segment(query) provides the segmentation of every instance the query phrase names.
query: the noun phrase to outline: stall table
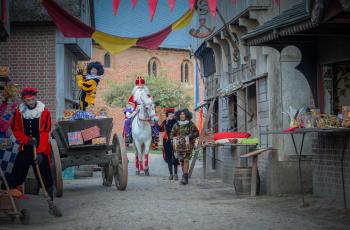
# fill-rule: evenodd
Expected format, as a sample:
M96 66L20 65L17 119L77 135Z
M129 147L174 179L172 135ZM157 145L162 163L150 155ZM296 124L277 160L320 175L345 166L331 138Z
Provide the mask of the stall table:
M309 133L327 133L334 134L345 133L346 135L343 140L342 152L341 161L341 169L342 185L343 195L344 209L347 209L346 192L344 178L344 160L347 144L346 138L350 135L350 128L298 128L298 129L291 131L287 130L283 130L267 131L261 132L261 134L288 134L291 136L293 143L296 155L298 157L299 177L300 187L302 199L302 206L305 207L309 205L305 203L304 192L304 190L302 180L301 162L302 152L304 144L304 139L306 134ZM295 140L295 134L301 134L302 136L302 142L301 140L299 151Z

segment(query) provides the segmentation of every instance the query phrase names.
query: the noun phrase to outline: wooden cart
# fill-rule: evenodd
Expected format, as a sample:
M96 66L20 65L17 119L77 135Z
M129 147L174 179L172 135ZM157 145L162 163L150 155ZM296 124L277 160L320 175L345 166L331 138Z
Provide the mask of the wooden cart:
M52 162L51 167L56 189L56 196L61 197L63 194L63 186L62 171L67 168L72 166L89 165L98 165L102 167L103 186L111 186L114 178L115 184L118 190L125 190L127 185L128 175L128 162L126 150L124 142L120 134L114 134L112 140L111 137L113 122L113 118L105 118L103 119L82 120L70 121L59 121L57 127L52 133L51 146L52 149L51 154ZM69 146L68 141L68 133L80 131L94 126L98 126L101 131L101 136L107 138L107 144L97 145L90 144L86 145Z

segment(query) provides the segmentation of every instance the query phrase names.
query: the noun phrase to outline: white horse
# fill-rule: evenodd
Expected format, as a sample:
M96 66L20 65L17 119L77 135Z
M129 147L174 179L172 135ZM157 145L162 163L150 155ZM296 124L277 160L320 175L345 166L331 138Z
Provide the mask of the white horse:
M136 153L136 175L144 175L149 176L149 152L152 139L151 123L158 122L158 118L155 112L155 106L151 97L145 96L141 99L142 102L137 108L136 114L133 120L132 125L132 129L133 145L135 149Z

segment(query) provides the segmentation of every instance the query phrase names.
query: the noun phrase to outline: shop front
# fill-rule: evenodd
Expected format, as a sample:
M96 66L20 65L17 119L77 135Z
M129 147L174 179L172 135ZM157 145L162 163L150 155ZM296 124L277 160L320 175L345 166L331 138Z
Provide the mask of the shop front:
M349 144L350 128L350 46L349 42L350 34L350 7L343 1L304 1L261 26L243 37L248 46L268 46L280 51L291 45L301 53L301 61L295 68L303 74L312 92L312 100L305 102L305 108L301 109L290 123L290 130L270 130L269 134L293 133L312 137L312 163L313 191L314 195L333 197L344 201L344 208L349 207L350 193L350 149ZM305 151L295 148L295 152L302 158ZM297 93L297 89L289 88L285 89ZM302 143L296 143L296 147L301 147Z

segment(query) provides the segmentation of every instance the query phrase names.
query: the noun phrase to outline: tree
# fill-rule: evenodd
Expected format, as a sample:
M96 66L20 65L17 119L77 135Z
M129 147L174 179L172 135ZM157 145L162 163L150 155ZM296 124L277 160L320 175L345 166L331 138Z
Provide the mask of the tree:
M161 107L166 108L170 107L179 108L184 108L189 106L192 100L191 96L187 95L181 83L181 82L171 80L163 74L156 77L145 77L146 83L151 92L155 102L158 102ZM136 74L129 77L131 80L123 84L117 84L113 82L109 82L110 87L107 91L103 96L106 103L111 106L124 107L126 106L128 99L131 94L132 90L134 86L134 81L136 78Z

